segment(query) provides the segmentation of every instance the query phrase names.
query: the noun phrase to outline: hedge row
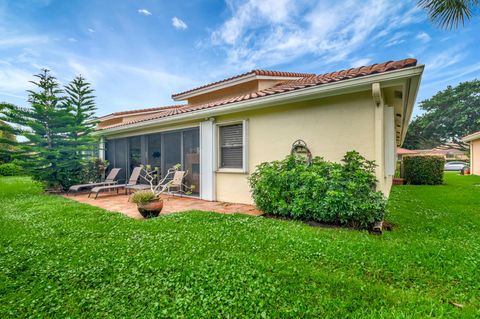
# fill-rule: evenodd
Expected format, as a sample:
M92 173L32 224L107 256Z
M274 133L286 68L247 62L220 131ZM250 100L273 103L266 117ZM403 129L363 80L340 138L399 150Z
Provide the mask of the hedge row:
M437 156L409 156L403 157L404 173L405 180L408 184L421 185L438 185L443 183L443 178L445 161L443 157Z

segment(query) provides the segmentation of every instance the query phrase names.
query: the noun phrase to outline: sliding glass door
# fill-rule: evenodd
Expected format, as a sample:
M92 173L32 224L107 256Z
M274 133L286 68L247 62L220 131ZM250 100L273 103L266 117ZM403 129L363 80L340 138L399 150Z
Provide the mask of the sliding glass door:
M163 158L162 175L165 175L170 168L177 164L182 164L181 149L182 137L182 133L179 131L176 132L162 133L163 141L163 154L164 154Z
M154 134L146 136L147 140L147 164L151 165L153 169L154 168L161 168L162 166L162 134L158 133L160 134Z

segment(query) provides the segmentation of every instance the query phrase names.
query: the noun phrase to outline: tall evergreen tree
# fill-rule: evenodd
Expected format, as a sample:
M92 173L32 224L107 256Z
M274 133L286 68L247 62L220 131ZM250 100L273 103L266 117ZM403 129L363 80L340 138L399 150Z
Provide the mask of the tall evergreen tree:
M66 146L65 142L68 132L68 125L64 125L72 120L66 109L61 107L63 100L62 91L56 79L52 76L48 70L44 69L42 72L36 75L37 80L32 82L38 90L28 90L29 98L30 108L24 108L9 104L3 103L4 113L3 120L13 125L11 132L18 136L23 136L23 140L17 143L16 152L16 157L23 161L25 167L35 179L40 180L45 182L48 188L62 187L59 176L60 172L60 161L59 150Z
M13 131L12 127L5 122L0 119L0 163L10 162L12 158L12 154L14 151L14 146L16 143L16 138L12 131ZM4 108L3 104L0 103L0 113L1 115Z
M62 104L62 108L67 111L70 116L66 124L68 128L66 143L67 144L60 152L61 159L69 159L62 162L61 172L62 181L66 187L82 182L82 170L85 165L85 160L92 157L92 153L98 144L91 133L94 131L96 124L94 113L96 109L93 92L90 83L86 82L82 76L77 76L74 80L64 87L66 97Z

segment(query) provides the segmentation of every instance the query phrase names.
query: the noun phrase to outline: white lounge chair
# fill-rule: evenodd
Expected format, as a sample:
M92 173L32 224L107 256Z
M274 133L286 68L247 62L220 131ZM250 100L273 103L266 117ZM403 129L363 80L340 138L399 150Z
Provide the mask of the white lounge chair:
M71 186L67 192L67 196L70 192L78 192L83 189L94 188L92 187L103 186L112 185L117 183L116 178L118 174L121 169L119 168L113 168L109 173L103 182L92 183L84 184L80 184Z

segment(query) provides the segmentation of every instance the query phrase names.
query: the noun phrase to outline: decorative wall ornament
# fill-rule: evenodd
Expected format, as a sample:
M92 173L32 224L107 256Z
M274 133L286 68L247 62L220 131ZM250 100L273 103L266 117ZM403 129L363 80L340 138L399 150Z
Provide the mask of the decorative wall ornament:
M291 150L291 155L296 155L300 156L305 157L306 161L306 164L309 166L312 162L312 154L306 143L306 142L301 139L297 139L292 145Z

